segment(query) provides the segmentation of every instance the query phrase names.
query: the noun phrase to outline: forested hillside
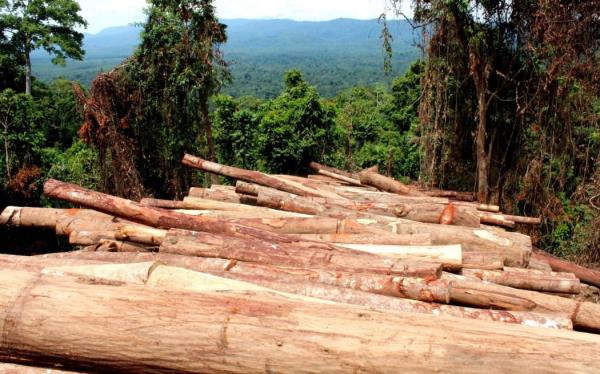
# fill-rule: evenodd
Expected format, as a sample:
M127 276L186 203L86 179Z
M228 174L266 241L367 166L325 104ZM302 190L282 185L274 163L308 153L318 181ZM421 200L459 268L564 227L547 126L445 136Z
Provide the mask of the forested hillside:
M222 48L231 69L233 81L224 88L224 92L236 96L250 95L262 98L274 98L282 88L281 78L286 70L299 69L315 84L321 96L332 97L351 86L378 83L390 83L392 78L405 71L420 56L417 46L418 36L406 21L394 21L389 24L394 37L393 71L387 77L384 73L381 34L381 25L375 20L361 20L341 19L324 22L300 22L288 20L221 20L227 25L228 41ZM86 34L84 41L85 56L83 61L69 61L66 67L52 65L44 51L34 54L33 63L36 76L47 82L61 76L67 79L76 80L89 86L99 72L109 70L118 65L133 52L139 41L140 28L131 26L107 29L97 34Z

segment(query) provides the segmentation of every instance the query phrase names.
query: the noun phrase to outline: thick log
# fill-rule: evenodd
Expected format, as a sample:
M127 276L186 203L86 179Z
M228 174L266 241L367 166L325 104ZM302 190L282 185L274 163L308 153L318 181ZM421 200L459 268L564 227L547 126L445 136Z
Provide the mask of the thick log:
M463 279L444 273L443 278L453 280L450 290L452 302L470 306L495 308L511 310L526 310L544 313L557 313L569 315L573 321L575 328L585 330L600 331L600 305L588 302L582 302L571 299L539 292L518 289L495 284L478 281L463 277Z
M189 155L185 155L183 159L182 163L187 166L204 171L213 173L232 178L273 188L295 194L301 196L322 196L318 191L302 187L262 173L223 165L208 161Z
M484 281L521 289L549 292L576 294L580 293L580 281L571 273L566 273L546 272L528 269L522 269L505 267L503 271L480 270L470 269L463 270L462 274L468 277L474 277Z
M482 214L484 215L480 215L480 220L482 224L495 225L507 228L515 228L516 224L514 221L508 220L505 216L497 214L498 215L488 215Z
M330 272L302 269L278 268L221 259L189 257L177 255L154 253L71 252L38 256L42 260L50 259L55 261L68 260L122 263L148 262L152 261L237 280L246 281L283 292L288 292L332 301L363 305L376 309L386 309L390 311L420 313L508 323L551 328L572 329L571 319L557 316L526 312L484 310L447 305L441 305L408 299L398 298L400 289L392 286L394 277L383 278L377 282L371 281L381 276L371 275L371 280L366 282L361 280L362 275L338 272Z
M367 185L372 186L384 191L396 194L414 196L426 196L426 195L418 191L407 186L399 181L392 178L387 177L377 173L367 172L361 172L359 175L361 183Z
M186 209L185 205L183 201L166 200L149 198L145 198L140 201L140 205L145 206L158 208L169 209Z
M95 259L91 259L79 258L76 256L54 257L50 256L21 256L0 254L0 269L7 270L16 270L39 271L46 267L68 266L72 266L92 264L100 264L108 262L112 262L112 258L110 261L106 261Z
M162 243L167 234L167 230L163 230L139 225L124 225L115 231L115 238L121 241L127 241L154 246Z
M539 251L534 251L533 256L536 260L545 262L550 265L553 271L573 273L579 279L584 282L600 288L600 271L589 269L570 262L559 259L547 253Z
M184 209L209 210L241 211L250 212L256 212L258 215L266 209L259 207L245 204L237 203L233 203L193 197L185 197L183 204Z
M160 247L159 252L192 256L229 259L275 266L320 269L384 274L435 279L441 274L441 264L402 260L396 260L389 257L334 247L324 243L310 242L281 243L277 244L256 239L243 239L212 234L172 229L167 235Z
M423 196L415 196L401 195L392 193L366 190L365 188L349 187L335 187L335 191L342 196L348 199L356 201L365 201L376 202L386 204L403 204L426 203L444 204L445 205L449 204L449 199L445 198L439 198ZM464 206L472 207L470 203ZM455 203L455 205L463 205L461 204Z
M306 302L261 292L190 292L133 285L122 286L79 283L65 277L35 276L28 273L1 271L0 276L0 323L3 333L0 349L3 353L41 362L50 361L63 364L68 368L112 372L140 372L173 373L208 372L251 373L268 371L345 373L352 370L385 373L439 371L465 372L485 366L490 373L514 371L527 367L530 373L592 372L599 370L600 338L594 335L558 330L529 328L516 325L499 325L472 320L466 330L463 320L412 314L378 312L355 306ZM444 328L445 339L439 339L440 325Z
M470 202L475 201L475 194L471 192L448 191L442 190L425 190L427 191L422 191L425 195L433 197L441 197L450 198L458 200Z
M36 227L41 228L54 229L59 216L64 213L64 209L32 208L26 208L9 206L5 208L0 216L0 226L27 227Z
M143 244L133 242L116 240L106 239L102 239L96 244L92 246L86 247L85 250L92 251L117 252L142 252L157 251L159 246L151 246Z

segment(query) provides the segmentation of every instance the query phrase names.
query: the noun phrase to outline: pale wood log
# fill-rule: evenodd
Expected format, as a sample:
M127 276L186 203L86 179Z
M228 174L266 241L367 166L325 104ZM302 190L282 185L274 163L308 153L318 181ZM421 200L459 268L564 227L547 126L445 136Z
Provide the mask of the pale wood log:
M41 228L54 229L59 215L63 214L63 209L31 208L27 208L10 206L5 208L0 216L0 226L29 227L37 227Z
M218 201L209 199L205 199L193 197L185 197L183 203L184 209L209 210L239 211L254 212L258 214L266 210L260 207L245 204L237 203L233 203Z
M457 244L462 244L464 252L472 251L476 252L489 251L494 253L501 252L505 260L505 266L522 267L526 267L532 252L531 237L517 233L500 232L456 226L436 225L421 223L413 223L409 221L404 221L394 224L389 224L388 227L391 232L403 235L407 235L423 233L427 233L431 234L434 245Z
M539 251L535 251L532 257L539 261L547 262L553 270L559 272L567 272L572 273L583 282L599 287L600 287L600 271L589 269L570 262L559 259L547 253Z
M336 186L347 185L339 180L319 174L315 174L313 175L308 175L307 178L311 180L318 181L316 182L331 184Z
M443 197L450 198L458 200L471 202L475 200L475 194L471 192L448 191L442 190L421 190L425 195L435 197Z
M498 325L480 321L471 321L465 330L463 320L403 313L385 313L347 305L327 305L287 299L280 296L258 292L190 292L156 289L137 285L115 286L76 283L64 277L36 276L26 273L2 271L0 275L0 323L4 333L0 348L3 353L39 361L52 361L77 369L93 368L100 371L181 373L200 372L248 373L269 371L345 373L352 370L385 373L436 371L475 372L484 366L492 373L521 370L524 366L532 373L592 372L599 370L600 338L594 335L558 330L529 328L516 325ZM438 339L442 325L445 339Z
M580 293L580 281L571 273L566 273L546 272L528 269L522 269L506 267L501 271L467 269L463 270L462 274L468 277L475 277L481 280L506 286L522 289L549 292L576 294Z
M372 186L384 191L402 195L419 196L426 196L426 195L418 191L407 186L399 181L392 178L387 177L377 173L367 172L360 172L359 175L361 183L367 185Z
M495 225L508 228L513 228L517 225L514 221L508 220L502 215L480 215L480 221L484 224Z
M98 281L102 280L116 282L113 284L132 284L145 285L156 267L161 265L157 262L152 261L148 262L117 264L96 264L72 266L67 266L47 267L41 270L41 274L45 275L83 277L92 281Z
M290 218L294 217L301 218L307 218L314 217L311 215L284 211L266 208L265 208L258 213L257 211L236 211L214 210L195 210L191 209L179 210L174 210L174 212L193 216L204 216L228 220L243 219L254 219L258 217L263 218Z
M575 328L585 330L600 331L600 305L587 302L580 302L575 300L533 291L518 289L490 283L473 280L457 278L453 275L450 289L452 302L479 307L488 307L511 310L526 310L544 313L560 313L568 315L573 321ZM444 273L443 278L447 279L448 275Z
M390 245L359 244L339 244L340 247L377 254L399 259L412 259L437 263L441 263L446 267L461 269L463 264L462 253L462 249L460 245L433 246L412 246Z
M358 186L362 186L362 184L359 180L341 175L325 170L319 170L318 173L329 177L346 183L350 185Z
M553 270L551 266L547 262L536 257L534 252L531 257L527 268L535 270L538 270L546 272L552 272Z
M238 194L233 191L208 189L192 187L188 193L189 197L194 197L214 200L233 203L240 203L240 199Z
M88 247L84 250L93 251L118 252L141 252L154 251L158 250L158 246L151 246L133 242L116 240L106 239L102 239L96 244Z
M7 270L18 270L39 271L45 267L60 266L71 266L93 264L100 264L113 261L107 261L91 259L78 258L75 256L57 257L47 256L26 256L8 255L0 254L0 269Z
M384 245L406 245L425 246L432 245L431 234L402 235L395 235L390 233L382 232L383 233L371 234L291 234L292 237L310 241L318 241L330 243L347 244L366 243Z
M311 242L273 243L256 239L246 239L196 232L172 229L167 235L160 247L159 252L193 256L221 258L286 267L311 268L398 275L420 277L435 279L441 274L441 264L402 260L396 260L383 256L335 247L325 243Z
M312 193L301 197L317 197L333 199L343 200L344 198L333 191L328 185L321 183L317 183L306 178L299 177L288 175L270 175L274 178L294 186L298 188L306 190Z
M69 235L69 244L74 245L84 246L88 246L93 245L98 243L104 239L116 239L115 235L115 231L72 231Z
M185 209L185 205L184 202L180 201L166 200L149 198L145 198L140 201L140 205L145 206L158 208L169 209Z
M334 188L338 194L348 199L359 201L370 201L382 203L397 204L426 203L449 204L449 199L445 198L439 198L423 196L410 196L378 191L370 191L364 188L339 186Z
M288 292L340 302L363 305L377 309L386 309L398 311L439 315L508 323L512 323L551 328L573 329L571 319L559 316L527 312L484 310L448 305L441 305L413 300L398 298L401 288L391 287L393 280L380 279L377 283L372 280L382 276L370 275L371 281L365 282L360 279L361 275L341 272L325 272L315 270L280 268L221 259L189 257L178 255L154 253L130 253L84 252L74 252L37 256L44 261L50 260L59 261L69 260L122 263L129 263L153 261L172 266L177 266L200 272L204 272L232 279L247 281L284 292ZM339 286L350 287L346 289Z

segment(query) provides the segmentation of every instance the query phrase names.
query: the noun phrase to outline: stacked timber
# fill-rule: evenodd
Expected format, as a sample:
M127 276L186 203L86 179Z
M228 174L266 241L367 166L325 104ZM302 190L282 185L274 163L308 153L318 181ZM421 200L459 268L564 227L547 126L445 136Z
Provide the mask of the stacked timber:
M28 257L0 255L0 372L153 372L176 373L205 372L379 372L384 373L436 371L475 372L485 365L487 371L498 372L527 369L533 372L599 372L600 336L600 305L572 298L590 285L600 285L600 273L534 251L530 237L510 230L516 225L540 223L539 219L501 214L499 207L476 204L469 193L425 189L378 174L376 167L352 173L315 163L309 165L317 174L307 177L272 175L217 164L187 155L183 162L190 167L232 178L233 185L191 189L182 202L148 198L135 202L54 180L45 182L45 196L73 204L73 209L7 207L0 216L0 226L52 229L73 244L73 251Z

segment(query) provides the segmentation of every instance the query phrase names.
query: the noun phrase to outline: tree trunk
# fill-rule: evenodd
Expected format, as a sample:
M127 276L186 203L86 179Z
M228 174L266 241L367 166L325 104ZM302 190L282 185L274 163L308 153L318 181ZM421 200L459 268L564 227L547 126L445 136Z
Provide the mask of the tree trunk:
M489 202L489 173L490 167L489 162L490 160L486 149L487 145L487 110L488 106L487 101L487 95L486 91L487 87L487 74L478 74L479 80L474 83L477 89L478 101L478 123L476 135L477 174L478 178L478 201L485 204Z
M209 111L208 98L204 98L206 99L202 99L200 104L203 123L204 123L204 131L205 131L208 149L208 157L209 161L213 162L217 162L215 147L213 137L212 129L212 125ZM211 184L219 184L220 182L218 175L210 173Z
M223 372L236 373L281 372L313 373L317 372L346 373L353 370L383 373L438 371L464 372L483 367L490 373L517 372L525 368L531 373L600 372L600 340L597 336L566 331L493 324L480 321L469 321L467 330L463 320L418 314L386 313L350 305L309 302L258 291L193 292L134 285L109 285L81 282L69 277L36 276L30 273L2 271L0 275L0 326L3 332L0 350L3 356L10 356L42 363L61 363L67 369L90 369L101 372L160 373ZM444 327L444 339L440 339L440 326Z
M27 95L31 95L32 91L32 69L30 53L30 52L27 46L24 54L25 60L25 92ZM30 42L28 38L27 37L26 44L28 46Z
M310 166L310 168L318 172L321 170L323 170L355 180L358 179L358 175L342 170L321 164L315 162L311 162L309 166Z
M402 195L417 196L426 196L426 195L405 185L399 181L392 178L387 177L377 173L367 172L361 172L359 175L361 184L364 184L375 187L383 191Z

